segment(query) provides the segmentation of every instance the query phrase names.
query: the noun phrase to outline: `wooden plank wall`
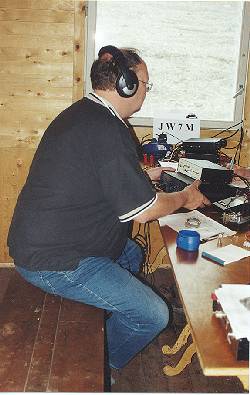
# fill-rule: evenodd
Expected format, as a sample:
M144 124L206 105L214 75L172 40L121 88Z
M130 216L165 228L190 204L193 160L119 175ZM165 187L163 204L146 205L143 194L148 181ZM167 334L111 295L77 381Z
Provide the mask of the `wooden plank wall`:
M74 101L82 97L83 88L84 56L84 20L85 14L84 1L62 0L0 0L0 146L0 262L10 262L6 242L6 238L10 221L18 194L24 182L37 145L44 131L55 116Z

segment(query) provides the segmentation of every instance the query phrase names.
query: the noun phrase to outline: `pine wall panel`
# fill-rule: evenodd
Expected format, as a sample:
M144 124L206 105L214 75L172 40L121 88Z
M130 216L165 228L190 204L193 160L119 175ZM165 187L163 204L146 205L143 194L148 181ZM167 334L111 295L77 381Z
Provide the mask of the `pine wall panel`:
M36 148L44 131L57 114L72 103L82 97L83 88L84 30L84 20L85 16L84 1L44 0L0 0L0 145L0 263L11 262L8 252L6 241L9 225L18 194L24 183Z

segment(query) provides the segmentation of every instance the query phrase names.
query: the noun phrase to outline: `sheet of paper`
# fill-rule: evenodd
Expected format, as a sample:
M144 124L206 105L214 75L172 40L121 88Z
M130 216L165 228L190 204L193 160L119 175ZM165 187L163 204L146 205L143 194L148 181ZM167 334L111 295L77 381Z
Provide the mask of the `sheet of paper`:
M250 251L247 250L243 248L230 244L229 245L209 250L210 249L202 251L202 256L206 257L224 265L237 261L246 257L250 256Z
M242 284L222 284L222 287L215 290L215 293L221 306L229 321L232 329L233 335L238 339L246 337L250 342L250 312L241 302L242 300L250 297L250 285Z
M177 232L182 229L187 229L185 223L188 218L196 218L200 220L200 226L197 228L187 228L190 229L195 230L200 234L201 240L203 240L219 234L220 232L225 236L231 236L237 232L231 230L223 225L199 212L198 210L194 210L186 213L171 214L160 218L159 221L160 226L167 225L173 229Z
M176 170L177 170L178 164L178 162L162 161L158 161L158 163L159 163L161 167L170 167Z

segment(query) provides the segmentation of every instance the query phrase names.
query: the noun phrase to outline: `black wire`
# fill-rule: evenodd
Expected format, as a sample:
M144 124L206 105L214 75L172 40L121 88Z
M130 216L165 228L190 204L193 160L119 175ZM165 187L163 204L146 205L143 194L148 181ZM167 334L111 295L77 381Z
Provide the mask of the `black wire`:
M243 139L243 136L242 136L239 144L237 148L238 154L238 166L240 162L241 151Z
M173 160L181 149L182 149L182 143L177 143L175 146L174 150L171 152L169 159L169 161Z
M221 134L237 126L242 124L243 122L243 120L241 120L241 121L231 126L226 129L220 131L220 132L213 136L213 138L216 137Z
M149 136L150 136L150 134L146 134L148 135L143 136L140 144L142 145L145 141L144 139ZM147 139L147 141L151 141L151 139Z
M237 148L236 151L234 158L234 162L235 164L236 160L238 154L238 159L237 164L239 165L240 160L240 156L241 152L242 144L244 136L244 131L242 126L241 128L241 134L239 143Z
M151 139L147 139L141 142L141 146L143 146L145 143L150 142L153 140Z
M234 136L234 135L240 131L240 136L239 143L233 147L224 147L225 150L232 150L236 149L236 151L233 157L234 164L235 162L236 164L236 159L238 154L238 163L239 165L240 157L240 156L242 145L243 140L244 136L244 132L243 127L240 128L235 131L237 132L235 132L229 136L225 138L225 140L229 139ZM227 154L222 153L225 155ZM228 156L227 156L228 158L230 157ZM231 157L230 159L232 159Z
M145 273L146 275L150 273L150 261L151 249L150 234L149 223L145 223L144 226L144 233L147 244L147 254L145 264Z
M227 153L221 152L220 151L220 155L219 153L220 157L224 156L228 159L231 160L231 157L226 154Z
M246 185L249 189L250 187L250 182L246 178L239 175L235 173L234 172L233 176L238 178L242 180Z
M237 145L233 147L223 148L229 150L237 149L239 146L239 145L238 143Z
M143 250L144 254L143 270L143 274L146 279L150 274L150 282L152 286L154 285L155 281L155 276L153 271L152 270L152 264L150 263L151 251L151 237L150 226L151 222L148 222L143 225L141 223L136 234L133 238L133 240L139 244Z
M239 147L242 135L242 131L241 134L241 135L239 143L235 146L233 147L224 147L224 149L228 150L235 149ZM241 128L240 128L235 131L237 132L235 132L229 136L224 138L224 140L227 140L231 138L241 130Z
M138 243L141 247L143 251L144 255L143 270L143 272L146 276L149 272L149 258L151 250L150 241L150 237L148 229L148 223L144 224L145 225L140 224L137 232L133 238L134 241Z
M223 140L227 140L234 136L235 135L240 131L240 128L238 129L233 133L229 136L223 138Z

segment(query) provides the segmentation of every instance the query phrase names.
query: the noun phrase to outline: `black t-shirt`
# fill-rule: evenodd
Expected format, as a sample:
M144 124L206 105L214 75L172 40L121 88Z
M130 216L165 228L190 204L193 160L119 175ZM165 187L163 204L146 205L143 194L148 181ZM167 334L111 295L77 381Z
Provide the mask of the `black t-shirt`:
M134 142L128 129L118 117L113 114L103 105L84 98L63 111L50 125L43 136L34 157L27 180L19 196L9 232L8 243L10 254L14 259L16 265L32 270L71 270L77 267L80 259L90 256L103 256L115 259L120 255L127 239L129 221L141 211L153 204L156 197L149 182L144 175L139 163Z

